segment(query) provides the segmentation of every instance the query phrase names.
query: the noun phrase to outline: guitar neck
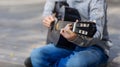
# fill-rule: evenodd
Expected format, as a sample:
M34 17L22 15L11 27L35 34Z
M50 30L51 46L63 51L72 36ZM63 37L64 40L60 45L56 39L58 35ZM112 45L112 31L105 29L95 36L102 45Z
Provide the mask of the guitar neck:
M96 23L94 22L88 21L90 22L86 21L88 22L76 22L62 21L57 21L59 22L55 23L54 28L54 30L59 31L63 28L68 24L72 23L72 31L79 35L90 37L93 37L94 33L95 35L96 29Z

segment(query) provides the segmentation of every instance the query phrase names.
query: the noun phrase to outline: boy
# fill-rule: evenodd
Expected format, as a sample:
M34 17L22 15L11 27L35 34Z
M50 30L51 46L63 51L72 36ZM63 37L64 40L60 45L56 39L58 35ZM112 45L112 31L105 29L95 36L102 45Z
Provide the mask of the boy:
M48 36L50 36L50 40L48 37L48 45L47 45L43 47L34 49L31 54L31 56L30 56L33 67L99 67L103 64L106 64L108 59L109 51L110 47L110 43L108 34L107 29L107 22L106 9L107 11L106 5L106 1L104 0L66 0L70 7L77 9L81 17L81 21L88 20L88 21L93 20L97 21L96 22L97 31L91 40L87 39L88 38L78 36L77 34L71 31L71 26L72 25L68 24L63 28L60 30L59 34L63 36L69 43L66 44L72 46L72 47L67 46L69 47L67 48L57 47L55 43L51 41L57 38L56 35L57 34L52 35L50 34L51 32L49 28L50 28L53 21L55 21L55 17L53 16L53 12L56 0L52 0L47 0L45 6L43 16L43 25L47 27L49 29ZM57 0L57 1L61 1L59 0Z

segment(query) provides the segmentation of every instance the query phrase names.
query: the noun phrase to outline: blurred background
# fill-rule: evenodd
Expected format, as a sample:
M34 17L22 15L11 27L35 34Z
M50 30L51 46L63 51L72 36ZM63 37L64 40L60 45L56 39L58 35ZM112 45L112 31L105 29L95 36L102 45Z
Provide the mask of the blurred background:
M44 46L46 38L47 30L48 29L44 27L41 22L41 16L43 11L45 0L0 0L0 67L24 67L23 63L25 58L29 56L31 51L35 48L38 47ZM108 4L108 26L111 40L112 40L114 45L111 49L110 55L110 59L108 65L108 67L120 67L120 34L119 30L120 28L119 24L120 18L120 0L107 0Z

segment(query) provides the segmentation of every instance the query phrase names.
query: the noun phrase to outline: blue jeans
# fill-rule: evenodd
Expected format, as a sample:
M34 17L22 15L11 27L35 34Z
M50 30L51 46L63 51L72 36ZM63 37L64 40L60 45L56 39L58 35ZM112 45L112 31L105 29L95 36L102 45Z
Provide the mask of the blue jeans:
M100 64L104 64L107 63L108 57L107 57L105 53L104 55L104 51L98 47L94 46L88 47L82 47L76 46L76 49L74 51L70 50L62 49L64 48L59 48L55 46L53 45L55 44L51 44L47 45L43 47L34 49L32 52L30 58L31 56L31 59L33 67L99 67Z

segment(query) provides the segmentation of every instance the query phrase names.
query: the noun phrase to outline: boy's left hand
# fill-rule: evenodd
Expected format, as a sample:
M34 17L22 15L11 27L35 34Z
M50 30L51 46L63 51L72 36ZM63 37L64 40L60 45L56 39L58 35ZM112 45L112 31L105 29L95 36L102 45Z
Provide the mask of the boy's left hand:
M67 40L72 41L77 37L77 34L73 32L72 32L71 28L72 30L72 24L67 24L65 27L60 30L60 34L67 39Z

